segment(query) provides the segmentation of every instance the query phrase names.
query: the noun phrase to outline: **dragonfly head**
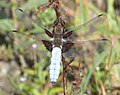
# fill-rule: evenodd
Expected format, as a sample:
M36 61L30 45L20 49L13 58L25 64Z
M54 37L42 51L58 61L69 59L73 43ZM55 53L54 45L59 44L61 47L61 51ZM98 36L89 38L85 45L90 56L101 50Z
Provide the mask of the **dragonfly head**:
M65 25L65 21L63 20L61 19L63 18L58 18L58 19L54 21L54 25L56 26L59 25L64 26Z
M65 23L61 18L58 18L54 23L54 32L58 32L62 33L64 31L64 27Z

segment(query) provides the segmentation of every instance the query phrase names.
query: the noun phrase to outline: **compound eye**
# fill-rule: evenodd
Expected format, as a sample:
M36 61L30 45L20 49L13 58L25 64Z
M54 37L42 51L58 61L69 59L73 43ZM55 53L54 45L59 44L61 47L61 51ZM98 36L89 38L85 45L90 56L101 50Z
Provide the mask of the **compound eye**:
M62 19L62 26L66 25L65 24L65 23Z

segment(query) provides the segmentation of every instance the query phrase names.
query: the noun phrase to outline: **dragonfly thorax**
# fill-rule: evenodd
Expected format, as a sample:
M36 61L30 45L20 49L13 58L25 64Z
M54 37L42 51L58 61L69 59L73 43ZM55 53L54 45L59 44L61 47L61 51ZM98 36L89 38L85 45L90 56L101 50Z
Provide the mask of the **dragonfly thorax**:
M63 43L63 41L62 34L54 34L52 42L52 45L55 47L61 47Z
M64 29L62 25L60 23L56 26L54 26L54 28L53 32L56 33L63 33Z

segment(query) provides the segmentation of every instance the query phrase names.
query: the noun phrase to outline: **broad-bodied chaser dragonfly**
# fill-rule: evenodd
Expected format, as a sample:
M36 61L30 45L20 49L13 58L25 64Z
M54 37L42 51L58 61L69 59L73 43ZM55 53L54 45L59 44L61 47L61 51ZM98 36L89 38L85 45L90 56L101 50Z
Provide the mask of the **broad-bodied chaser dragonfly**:
M103 22L105 20L106 16L103 14L98 15L92 19L85 23L81 25L79 25L73 28L67 29L66 29L64 20L61 19L63 18L59 18L54 22L53 29L52 31L44 26L42 26L36 18L35 16L31 17L21 9L19 9L17 10L18 20L18 26L22 27L20 29L22 30L13 30L13 31L9 33L9 37L13 40L14 40L16 49L19 48L24 47L28 47L29 45L29 52L31 52L34 48L38 50L39 55L45 55L45 53L43 54L41 45L44 44L44 45L48 51L52 52L51 56L50 69L50 80L53 86L54 86L57 81L58 78L60 73L60 67L62 63L64 67L64 69L68 69L67 66L68 65L72 62L77 59L78 60L80 64L92 65L95 56L97 56L101 54L105 51L110 48L110 42L108 39L104 38L98 38L98 36L96 36L96 41L95 39L91 40L80 40L76 38L73 42L71 38L73 31L75 31L83 28L87 28L88 26L92 27L92 32L93 33L89 32L88 33L94 34L94 29L98 24ZM48 40L43 40L43 34L38 32L36 34L36 31L41 31L38 29L42 29L46 31L44 32L52 39ZM18 41L20 38L21 40L23 36L25 36L27 37L24 42L20 44L20 42L18 45ZM14 34L21 35L19 39L19 36L16 40ZM29 42L28 38L32 38L34 40L31 42ZM66 62L62 60L66 59L70 61L66 63ZM40 28L35 28L37 24ZM31 33L31 31L34 31L34 33ZM22 31L27 31L26 33ZM79 73L81 72L80 70ZM19 32L20 31L22 32ZM65 64L65 67L64 65Z

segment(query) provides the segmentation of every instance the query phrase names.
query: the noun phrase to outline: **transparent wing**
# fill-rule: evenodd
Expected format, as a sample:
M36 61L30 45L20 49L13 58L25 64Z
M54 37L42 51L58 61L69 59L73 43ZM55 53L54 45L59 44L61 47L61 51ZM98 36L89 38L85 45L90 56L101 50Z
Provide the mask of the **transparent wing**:
M30 28L33 26L33 22L35 27L36 26L37 26L43 29L44 30L51 31L49 29L42 25L40 21L41 21L37 16L31 13L28 14L21 9L16 9L17 18L21 23L21 25L25 25L25 27Z
M87 35L87 39L86 38L83 38L86 34L84 34L84 36L83 35L80 35L78 34L78 37L76 37L74 43L75 43L75 45L74 48L72 48L65 54L65 57L67 55L67 57L70 57L73 58L75 57L77 58L84 63L86 61L86 59L84 60L84 58L87 58L87 61L88 61L88 59L91 59L89 61L91 60L91 61L93 61L94 58L94 55L95 53L100 53L96 51L100 51L101 48L101 51L103 50L104 51L103 47L99 47L102 46L102 44L106 42L109 43L109 41L107 39L106 40L105 39L104 40L103 39L100 39L101 37L100 37L101 35L100 35L95 32L95 30L96 30L97 26L98 26L106 20L106 15L103 14L98 15L98 16L94 17L94 18L81 25L79 25L75 27L70 29L70 30L67 31L75 31L75 30L78 30L84 28L84 29L90 29L90 31L88 30L87 34L94 33L94 35L92 34L91 35ZM86 62L86 63L92 63L92 62ZM93 40L93 39L97 39L97 40ZM83 39L85 39L84 41ZM78 42L77 40L79 40ZM92 59L91 57L93 57ZM80 58L82 59L80 60ZM82 41L81 38L82 38ZM104 44L107 45L107 44ZM91 29L93 29L91 30ZM86 56L84 57L84 56ZM95 33L94 32L95 32ZM88 36L89 36L89 37ZM103 37L102 37L103 38ZM69 40L69 39L68 39ZM105 46L104 46L105 47ZM106 46L107 47L107 46ZM93 55L92 54L93 54Z
M103 23L107 18L108 17L104 14L99 14L101 15L98 15L90 20L84 23L85 24L78 25L72 28L66 30L71 31L75 31L80 30L81 33L82 31L87 32L83 35L80 36L85 36L89 34L93 33L97 30L98 26L102 25L100 24L104 24Z
M19 9L17 10L16 11L16 22L17 22L16 26L17 28L12 31L8 33L9 38L14 42L14 47L15 51L23 51L21 52L25 51L23 52L28 54L25 55L29 55L33 57L34 56L33 54L35 53L40 56L46 55L48 53L44 53L48 51L44 48L42 41L42 39L46 39L47 37L45 35L45 31L44 33L43 28L44 30L48 30L48 31L50 30L45 27L39 24L41 23L38 22L38 18L34 16L31 15L31 13L26 13L20 9Z
M68 51L63 54L65 56L63 57L70 58L75 58L75 59L79 60L82 58L82 59L82 60L89 65L90 63L94 63L91 61L95 61L93 59L98 56L99 56L104 52L107 50L109 50L111 45L111 41L108 39L102 38L104 39L89 40L78 40L80 41L77 40L73 42L74 44L74 46L70 49L68 50L70 51ZM83 57L85 58L83 58L82 57Z

